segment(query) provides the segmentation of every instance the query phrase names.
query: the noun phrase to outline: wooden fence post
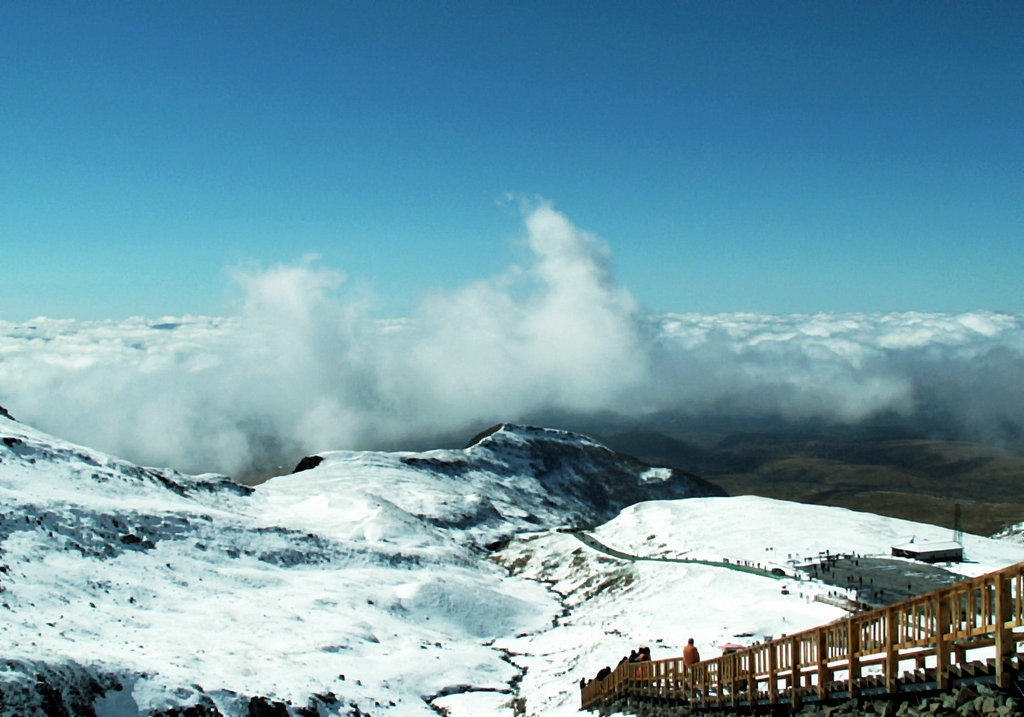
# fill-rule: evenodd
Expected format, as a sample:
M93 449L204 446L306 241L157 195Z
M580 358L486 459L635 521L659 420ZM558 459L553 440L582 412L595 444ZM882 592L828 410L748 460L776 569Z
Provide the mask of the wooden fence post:
M722 709L722 662L720 659L716 664L715 673L715 702L720 710Z
M828 647L827 634L824 628L819 627L816 632L817 646L817 661L818 699L823 702L827 697L827 685L831 680L831 674L828 667Z
M799 708L800 702L800 685L801 687L800 673L800 646L797 636L791 638L790 649L791 675L790 681L791 703L794 710Z
M996 682L999 687L1004 689L1009 687L1012 675L1009 670L1009 659L1015 652L1015 645L1011 630L1006 626L1013 618L1013 608L1012 581L1007 578L1004 570L995 574L995 603L994 616L995 626Z
M860 632L858 624L854 618L850 617L847 621L848 649L848 689L850 698L853 699L857 696L858 691L856 683L861 676L861 672L858 654L860 650Z
M698 703L703 705L704 695L702 689L703 670L700 663L697 663L687 668L691 676L691 688L692 692L691 699L691 705Z
M710 690L709 670L707 664L705 664L702 673L702 705L706 706L709 704Z
M735 709L738 705L738 681L740 674L740 667L741 663L737 654L734 653L729 655L730 673L730 697L731 706Z
M898 689L898 678L899 662L898 651L896 647L899 637L898 622L899 610L890 606L886 611L886 645L885 670L886 688L889 693L896 693Z
M747 673L746 677L748 686L747 692L748 698L748 703L752 708L756 701L757 688L756 665L756 660L753 648L748 648L746 657Z
M951 622L949 596L940 592L935 594L936 606L935 646L936 654L936 685L939 690L946 690L949 686L949 678L951 638L950 632Z

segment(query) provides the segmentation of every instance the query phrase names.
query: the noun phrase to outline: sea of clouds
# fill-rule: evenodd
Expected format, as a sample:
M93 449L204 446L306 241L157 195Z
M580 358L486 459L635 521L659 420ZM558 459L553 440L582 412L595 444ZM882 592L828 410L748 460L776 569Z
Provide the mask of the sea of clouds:
M757 416L855 423L883 414L922 419L962 438L1020 442L1024 433L1024 315L981 311L959 314L651 315L611 276L609 247L543 202L525 212L525 241L531 260L499 275L428 296L408 318L384 320L366 295L346 291L345 276L310 259L262 270L237 270L231 275L245 297L236 316L83 321L40 318L24 323L0 322L0 403L17 418L59 436L147 464L232 474L294 462L297 456L328 449L375 447L549 413L586 415L595 411L639 420L664 413L688 416Z

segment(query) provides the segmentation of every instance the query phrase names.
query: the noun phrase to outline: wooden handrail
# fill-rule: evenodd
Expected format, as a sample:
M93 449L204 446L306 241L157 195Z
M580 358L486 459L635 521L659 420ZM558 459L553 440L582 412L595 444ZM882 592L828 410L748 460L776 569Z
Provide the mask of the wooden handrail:
M988 649L994 657L990 665L997 686L1007 688L1014 673L1010 658L1017 653L1017 643L1024 641L1024 562L885 607L883 607L689 666L679 657L619 665L605 680L594 680L582 687L581 707L588 710L624 697L722 707L757 703L798 705L803 698L824 700L833 697L854 697L868 685L892 693L899 692L902 683L922 676L933 681L937 690L949 687L954 664L965 662L970 651Z

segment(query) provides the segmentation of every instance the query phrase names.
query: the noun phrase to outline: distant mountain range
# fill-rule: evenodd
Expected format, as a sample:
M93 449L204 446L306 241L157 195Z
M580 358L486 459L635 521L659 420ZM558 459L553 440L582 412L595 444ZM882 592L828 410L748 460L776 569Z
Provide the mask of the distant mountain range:
M695 427L687 426L678 432L639 428L593 432L609 446L659 465L682 466L723 488L729 495L753 495L847 508L953 528L957 504L961 504L961 529L977 534L992 535L1013 524L1024 522L1024 454L1015 449L973 442L936 438L898 426L874 425L847 427L776 422Z

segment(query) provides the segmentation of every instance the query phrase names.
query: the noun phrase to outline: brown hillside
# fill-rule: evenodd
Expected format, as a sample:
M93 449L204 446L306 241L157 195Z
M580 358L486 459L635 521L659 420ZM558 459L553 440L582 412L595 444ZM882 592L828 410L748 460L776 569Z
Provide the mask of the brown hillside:
M809 503L839 506L953 528L955 504L961 503L963 528L968 533L992 535L1011 523L1024 522L1024 455L977 443L909 438L888 439L871 436L821 434L808 438L792 435L751 432L726 435L699 444L682 436L633 432L604 437L608 444L652 463L685 464L686 468L721 486L731 495L751 494Z

